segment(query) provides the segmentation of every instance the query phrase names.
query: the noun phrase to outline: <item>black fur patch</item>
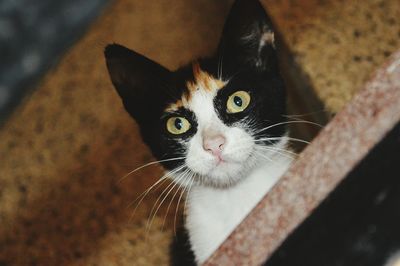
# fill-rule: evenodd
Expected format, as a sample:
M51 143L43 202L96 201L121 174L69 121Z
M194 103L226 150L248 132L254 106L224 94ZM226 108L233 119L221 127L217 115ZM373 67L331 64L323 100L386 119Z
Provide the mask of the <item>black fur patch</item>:
M176 237L175 235L171 246L171 257L170 264L176 266L194 266L196 265L194 255L192 249L191 251L191 247L187 230L183 227L180 227L177 232Z

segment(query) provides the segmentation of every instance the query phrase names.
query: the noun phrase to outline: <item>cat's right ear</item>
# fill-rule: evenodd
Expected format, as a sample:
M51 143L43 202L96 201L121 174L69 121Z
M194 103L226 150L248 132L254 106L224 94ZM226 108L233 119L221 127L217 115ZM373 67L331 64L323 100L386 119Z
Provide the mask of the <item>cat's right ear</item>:
M126 109L132 117L139 122L143 122L150 117L158 115L161 110L160 109L163 105L164 98L163 88L168 82L171 72L157 63L123 46L116 44L106 46L104 54L106 59L106 63L112 82L121 98Z
M218 56L225 68L233 67L233 73L237 72L237 67L247 66L255 68L262 71L279 71L275 41L275 33L273 23L259 0L235 0L225 23L218 49Z

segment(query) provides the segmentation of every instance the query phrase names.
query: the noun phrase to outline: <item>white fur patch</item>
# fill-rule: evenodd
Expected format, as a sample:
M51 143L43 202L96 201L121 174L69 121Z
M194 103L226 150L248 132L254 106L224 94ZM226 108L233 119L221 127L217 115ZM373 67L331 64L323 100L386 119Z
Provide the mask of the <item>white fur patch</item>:
M273 186L279 178L286 170L291 162L290 158L279 155L271 157L274 162L267 162L257 167L246 177L236 185L226 189L220 189L211 187L199 186L193 187L188 196L188 205L186 221L186 228L188 230L193 252L195 253L196 261L201 264L215 251L250 211Z
M260 47L262 47L266 45L266 44L271 45L275 48L275 37L274 32L270 31L268 31L262 34L260 41Z

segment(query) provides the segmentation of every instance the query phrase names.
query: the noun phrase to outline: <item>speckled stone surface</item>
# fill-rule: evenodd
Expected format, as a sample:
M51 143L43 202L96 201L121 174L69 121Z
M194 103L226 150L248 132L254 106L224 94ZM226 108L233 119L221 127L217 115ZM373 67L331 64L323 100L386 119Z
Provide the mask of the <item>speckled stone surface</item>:
M328 112L336 113L342 108L370 77L374 70L383 63L389 55L400 48L400 1L396 0L281 0L277 1L269 0L261 0L274 18L290 50L293 54L293 64L300 66L304 76L297 79L307 82L325 105ZM302 84L298 87L301 89L306 85Z
M260 265L276 249L294 228L306 218L309 214L336 186L368 152L372 148L400 121L400 52L397 52L390 60L354 98L322 131L311 144L302 152L297 160L277 184L256 207L228 239L210 259L204 265Z

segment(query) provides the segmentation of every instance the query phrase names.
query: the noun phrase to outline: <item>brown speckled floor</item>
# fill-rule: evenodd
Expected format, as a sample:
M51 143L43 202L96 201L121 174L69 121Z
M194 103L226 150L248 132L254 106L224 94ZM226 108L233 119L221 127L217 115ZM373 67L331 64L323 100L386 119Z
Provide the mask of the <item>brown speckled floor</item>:
M166 203L155 221L146 240L146 220L157 197L157 192L146 198L131 221L132 208L125 208L162 174L159 166L150 167L118 183L118 179L134 168L153 159L141 141L135 125L124 111L108 79L102 55L104 45L114 41L132 48L172 68L195 56L209 53L215 46L231 0L169 1L165 0L137 1L117 0L93 26L89 32L65 56L57 67L51 70L32 95L26 99L0 131L0 265L165 265L168 259L167 248L172 232L174 212L169 216L164 231L162 227ZM338 111L377 64L381 63L386 55L399 46L399 5L397 0L371 1L299 1L266 1L291 50L295 51L296 59L329 110ZM289 2L295 4L289 8Z

